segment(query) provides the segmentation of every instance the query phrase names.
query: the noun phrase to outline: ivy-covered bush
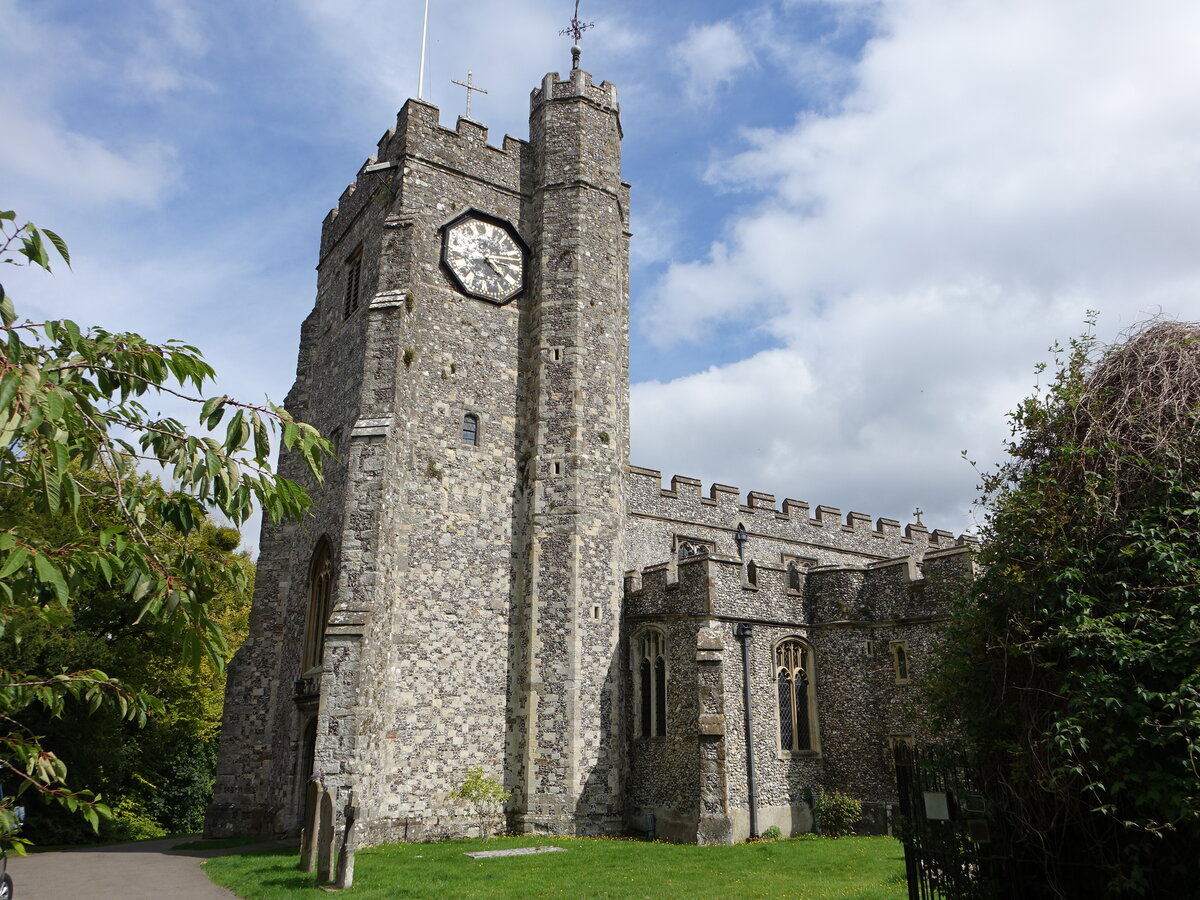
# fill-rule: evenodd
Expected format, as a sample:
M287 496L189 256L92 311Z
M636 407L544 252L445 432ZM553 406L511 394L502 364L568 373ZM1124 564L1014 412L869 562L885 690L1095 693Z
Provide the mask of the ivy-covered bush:
M962 731L979 763L994 821L1018 868L1005 877L1029 887L1028 897L1193 897L1200 879L1200 478L1200 325L1158 320L1142 326L1120 343L1103 347L1089 335L1070 342L1049 382L1014 411L1008 461L983 476L985 519L980 577L955 616L936 697L944 717Z

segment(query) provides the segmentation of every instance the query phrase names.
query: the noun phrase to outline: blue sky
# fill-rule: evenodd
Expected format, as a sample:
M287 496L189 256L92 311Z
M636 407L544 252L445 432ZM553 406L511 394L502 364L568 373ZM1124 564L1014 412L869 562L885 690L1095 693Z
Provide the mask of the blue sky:
M584 68L619 85L624 131L624 176L633 185L632 354L633 463L663 470L908 522L917 504L932 527L967 529L977 478L960 451L986 463L999 457L1009 411L1030 389L1050 343L1079 332L1090 308L1107 340L1150 314L1200 320L1200 5L1192 0L938 0L584 3ZM245 399L282 399L293 377L299 323L311 306L320 221L416 87L421 0L0 0L0 55L6 74L0 101L0 205L61 233L71 245L75 267L48 278L6 271L5 284L24 316L60 316L197 344L221 373L220 390ZM568 69L570 0L432 0L426 98L440 106L445 125L463 111L463 90L449 83L470 69L487 94L475 96L472 114L493 136L527 134L528 93L545 72Z

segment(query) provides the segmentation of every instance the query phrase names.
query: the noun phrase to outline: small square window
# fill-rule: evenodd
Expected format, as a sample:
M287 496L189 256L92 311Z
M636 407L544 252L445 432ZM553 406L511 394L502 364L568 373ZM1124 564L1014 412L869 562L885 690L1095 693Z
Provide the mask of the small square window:
M476 415L468 413L463 416L461 443L473 446L478 446L479 428L479 421Z

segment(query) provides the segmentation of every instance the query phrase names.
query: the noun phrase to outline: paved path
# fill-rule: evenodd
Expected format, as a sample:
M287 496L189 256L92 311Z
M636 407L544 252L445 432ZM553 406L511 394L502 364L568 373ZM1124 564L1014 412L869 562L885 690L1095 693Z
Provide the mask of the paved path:
M235 894L212 883L200 868L202 860L228 851L183 851L167 852L169 848L196 838L178 838L32 854L28 856L8 859L8 871L14 881L14 900L234 900Z

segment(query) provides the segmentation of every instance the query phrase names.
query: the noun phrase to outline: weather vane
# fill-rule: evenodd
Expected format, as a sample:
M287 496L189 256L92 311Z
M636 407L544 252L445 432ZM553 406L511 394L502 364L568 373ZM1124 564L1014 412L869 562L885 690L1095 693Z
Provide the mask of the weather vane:
M583 23L579 18L579 0L575 0L575 12L568 28L562 30L558 33L564 36L568 35L573 37L574 43L571 49L572 55L572 69L578 69L581 52L580 42L584 31L594 27L594 23Z
M465 118L471 121L471 96L473 92L477 92L487 94L487 90L474 85L472 71L468 70L466 82L456 80L452 80L452 84L463 86L466 90L466 109Z

